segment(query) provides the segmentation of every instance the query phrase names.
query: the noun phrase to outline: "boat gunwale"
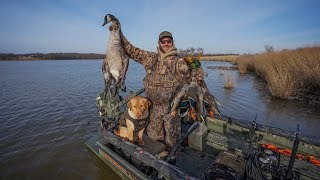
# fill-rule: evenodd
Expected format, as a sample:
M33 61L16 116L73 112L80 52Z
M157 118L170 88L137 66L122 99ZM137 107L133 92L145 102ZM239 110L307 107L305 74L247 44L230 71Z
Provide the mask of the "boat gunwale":
M121 174L123 174L130 179L144 179L147 180L151 178L149 178L139 170L131 164L126 160L114 152L109 148L100 142L97 142L98 148L99 146L99 151L101 150L102 152L106 154L112 158L112 160L118 162L116 163L120 163L120 165L128 171L131 171L129 172L123 172L123 170L119 169L115 163L114 162L110 162L110 160L106 160L108 161L116 168L120 171ZM130 172L135 175L137 175L137 177L133 178L132 177L132 175L130 175ZM100 152L99 155L101 156ZM104 158L105 160L105 157L101 157Z
M148 156L152 157L152 163L150 162L148 163L144 162L145 165L150 166L156 169L158 169L154 166L161 166L160 170L164 172L162 174L166 179L166 176L169 176L169 180L173 174L173 178L178 179L176 178L181 179L196 180L197 178L191 176L182 171L179 167L173 165L163 160L156 158L156 157L135 144L133 144L127 141L123 141L120 137L116 135L112 132L110 130L99 127L98 130L100 135L104 140L113 145L122 149L126 147L129 148L127 147L134 149L134 151L125 151L129 154L128 155L132 156L141 161L143 161L144 157ZM103 147L105 147L104 145L100 143ZM122 159L127 162L126 160L120 157ZM110 140L110 138L112 139L114 140Z
M256 123L256 125L255 132L258 133L263 132L261 133L266 133L282 137L289 139L293 139L295 137L288 133L295 133L294 131L290 131L275 127L266 125L263 125L259 123ZM233 118L225 116L223 116L216 118L218 117L213 118L209 117L206 117L207 120L213 122L216 120L219 120L224 122L225 124L236 125L249 131L252 122L247 121L235 118ZM317 146L320 150L320 140L319 138L303 135L301 133L300 137L300 141L307 144L311 146Z
M99 132L92 137L85 143L88 148L104 162L105 162L107 166L111 168L117 175L123 179L138 179L148 180L151 178L149 178L139 170L127 161L114 152L108 147L104 145L100 142L101 140L105 141ZM116 161L121 166L132 173L133 174L137 176L133 178L132 178L132 174L131 176L127 173L122 171L116 164L109 159L105 157L99 152L100 150L104 153L108 155L112 160L112 161Z

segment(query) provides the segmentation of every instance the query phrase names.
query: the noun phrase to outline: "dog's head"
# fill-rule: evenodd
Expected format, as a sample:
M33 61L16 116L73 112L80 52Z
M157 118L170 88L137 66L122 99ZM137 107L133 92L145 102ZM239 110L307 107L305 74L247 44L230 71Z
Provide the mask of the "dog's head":
M140 96L136 96L133 98L127 103L128 107L128 112L130 116L134 119L143 119L147 117L148 117L149 113L149 110L148 112L151 103L150 102L147 98Z

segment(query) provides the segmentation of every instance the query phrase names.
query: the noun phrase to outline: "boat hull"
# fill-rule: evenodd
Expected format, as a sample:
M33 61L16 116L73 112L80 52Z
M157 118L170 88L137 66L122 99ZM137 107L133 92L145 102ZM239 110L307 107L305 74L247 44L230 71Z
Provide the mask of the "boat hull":
M203 154L214 154L214 156L207 156L205 159L209 160L206 166L210 166L210 162L213 162L218 153L231 150L235 150L242 153L250 152L251 145L249 141L250 137L250 122L243 122L235 120L230 122L230 119L217 119L207 118L206 123L209 132L203 138ZM100 133L96 135L86 142L86 145L116 173L123 179L152 179L122 157L111 148L109 148L106 144L111 143L118 147L124 147L126 146L134 148L131 150L139 152L139 147L128 142L123 143L120 139L111 132L107 131L100 131ZM293 144L293 134L282 134L278 132L271 132L267 127L258 126L255 130L255 135L259 138L256 143L253 143L252 148L258 149L263 144L272 144L280 148L286 148L291 149ZM320 167L306 161L295 159L294 172L301 179L320 179ZM192 163L195 159L191 159L191 167L183 167L187 165L187 159L181 161L180 166L178 161L178 168L166 164L161 161L156 161L148 154L152 158L148 160L149 165L159 163L167 168L167 172L179 174L188 174L194 177L201 179L199 171L192 167ZM298 147L298 153L302 153L316 156L317 158L319 156L320 148L316 144L312 144L306 139L302 139ZM289 161L289 157L281 156L281 164L287 165ZM130 156L134 156L139 159L140 154L131 152ZM192 154L194 152L183 157L184 158L192 157L195 158ZM199 164L203 162L201 159L202 153L199 157ZM198 169L200 169L205 172L206 168L204 166ZM186 177L193 179L192 177L186 176L181 176L183 180ZM151 160L155 162L150 163ZM193 173L194 170L197 173Z
M149 178L140 171L117 154L109 148L108 147L103 145L105 141L103 137L99 134L95 134L92 138L88 140L85 144L91 151L107 164L121 179L141 179L146 180L152 178Z

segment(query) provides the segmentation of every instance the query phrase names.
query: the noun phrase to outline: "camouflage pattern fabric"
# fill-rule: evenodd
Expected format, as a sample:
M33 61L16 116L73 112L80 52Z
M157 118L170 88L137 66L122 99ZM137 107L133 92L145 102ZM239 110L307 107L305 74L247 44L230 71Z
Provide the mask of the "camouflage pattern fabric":
M157 53L142 50L132 45L121 32L121 41L126 54L135 61L142 64L146 71L147 75L144 80L144 85L147 96L153 104L150 113L150 122L147 128L147 135L154 140L161 140L165 141L167 145L172 146L176 143L180 135L181 126L180 121L170 115L168 110L170 106L170 100L176 89L180 87L185 83L191 82L191 77L196 78L199 82L203 81L203 71L201 67L194 71L190 69L184 59L178 57L176 53L170 55L161 59L159 52Z
M155 105L151 110L150 115L150 122L148 126L147 127L146 131L149 137L155 140L160 140L165 141L166 144L172 147L178 140L180 136L181 128L181 124L177 118L175 118L168 113L168 106Z

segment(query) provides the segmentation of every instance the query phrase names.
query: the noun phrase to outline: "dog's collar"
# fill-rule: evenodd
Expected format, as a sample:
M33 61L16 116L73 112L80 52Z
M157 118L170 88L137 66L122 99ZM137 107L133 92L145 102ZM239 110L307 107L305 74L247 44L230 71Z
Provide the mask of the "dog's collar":
M149 121L149 117L148 117L141 119L135 119L131 117L127 111L126 110L126 114L125 114L124 118L129 120L133 123L135 128L134 131L137 132L141 130L147 126Z

